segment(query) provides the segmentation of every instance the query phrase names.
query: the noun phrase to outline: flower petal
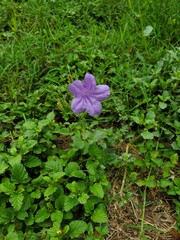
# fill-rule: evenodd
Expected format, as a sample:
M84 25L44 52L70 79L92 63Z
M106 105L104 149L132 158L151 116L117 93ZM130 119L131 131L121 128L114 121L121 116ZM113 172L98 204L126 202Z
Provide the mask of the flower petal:
M91 97L89 97L85 99L86 105L86 111L90 114L88 115L94 116L100 114L102 110L102 106L100 102L95 99Z
M75 80L73 83L68 85L68 87L71 93L76 97L81 96L81 92L82 93L84 89L82 81L78 80Z
M72 100L71 107L73 111L77 114L85 110L85 102L83 98L80 97L76 97L78 98L75 98Z
M86 90L91 91L91 92L95 90L96 86L96 82L95 78L92 74L86 73L84 80L83 85Z
M110 96L110 90L109 86L105 85L100 85L96 86L96 88L94 94L93 92L93 96L96 100L100 101L104 100Z

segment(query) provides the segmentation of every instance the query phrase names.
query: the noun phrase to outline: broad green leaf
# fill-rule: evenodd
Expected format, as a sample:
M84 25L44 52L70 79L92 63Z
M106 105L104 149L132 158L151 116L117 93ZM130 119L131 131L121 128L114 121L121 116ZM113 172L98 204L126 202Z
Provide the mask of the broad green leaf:
M99 165L99 161L95 160L96 161L87 161L86 163L86 167L89 173L89 174L93 175L97 174L97 166Z
M0 185L0 192L4 192L5 194L10 195L15 189L15 185L10 182L10 179L6 178L4 179L3 179L1 184Z
M78 164L79 163L74 162L70 162L70 164L69 162L65 168L65 172L67 176L71 176L71 173L76 170L80 170L80 168Z
M72 221L69 225L69 233L71 238L73 239L79 237L80 237L81 233L82 234L87 230L88 226L84 221L76 220L74 221Z
M159 106L161 109L165 109L167 107L167 103L161 102L159 102Z
M13 240L11 239L15 240L19 240L18 235L16 232L9 232L6 236L4 240Z
M18 211L20 210L23 202L24 197L22 193L16 194L17 193L12 193L10 196L9 200L15 210Z
M46 207L42 207L42 208L38 210L35 216L35 222L39 223L43 222L47 219L48 219L50 215Z
M71 177L75 177L78 178L85 179L86 175L82 170L76 170L72 171L70 175L67 176Z
M161 179L160 181L160 185L162 188L166 188L168 186L172 185L172 182L168 179Z
M104 196L104 191L101 184L99 183L95 183L94 185L90 186L90 190L91 192L92 193L96 196L100 198L103 198Z
M34 224L34 218L33 213L30 212L28 217L24 219L26 220L25 221L26 225L28 225L29 226Z
M61 179L65 174L65 173L61 171L61 172L54 173L52 176L54 182L58 182L60 178Z
M18 164L14 164L12 167L12 181L15 183L26 183L28 179L28 174L25 168L21 163L16 163Z
M146 26L146 27L143 33L144 36L149 36L151 33L153 29L153 27L151 26Z
M59 128L58 131L59 132L55 131L55 132L63 135L69 135L70 133L69 129L67 128Z
M28 218L28 214L27 211L21 211L17 214L17 218L20 220L24 220L27 216Z
M4 160L0 159L0 174L3 174L6 170L8 168L8 164L6 164L6 162Z
M20 164L22 159L22 156L20 155L16 155L18 156L10 156L8 157L9 163L12 167L13 166L16 164Z
M64 206L64 210L67 212L73 208L74 206L78 205L78 200L76 198L72 198L72 197L67 196L65 197Z
M60 225L63 219L63 212L59 210L57 210L51 214L51 220L54 222L58 222Z
M28 158L25 163L25 167L26 165L28 168L32 168L35 167L40 166L42 162L41 161L38 157L32 156L28 157Z
M106 131L107 130L100 129L96 129L95 131L94 129L93 136L93 142L97 142L102 139L105 138L106 134L105 130Z
M41 197L41 193L40 189L37 189L31 193L31 197L34 198L39 199Z
M84 193L83 192L79 198L78 196L78 200L80 204L84 204L87 203L88 198L89 198L88 194Z
M82 139L77 136L74 136L72 137L73 141L73 147L79 149L83 149L85 145L85 143Z
M94 196L92 197L91 197L86 201L88 202L84 204L85 211L88 215L93 211L95 207L94 207L98 202L99 204L99 198Z
M0 224L8 224L10 221L11 223L12 211L13 213L12 208L6 208L5 206L1 206L0 211Z
M54 121L55 115L53 111L49 113L46 118L47 118L47 119L50 123L53 119Z
M54 193L57 189L57 187L50 186L45 190L44 195L46 198L47 198Z
M143 138L144 139L153 139L154 137L153 133L150 132L146 130L142 132L141 135Z
M93 213L91 218L93 222L98 223L106 223L108 220L107 214L105 210L106 209L100 208L96 208L94 212L95 213Z

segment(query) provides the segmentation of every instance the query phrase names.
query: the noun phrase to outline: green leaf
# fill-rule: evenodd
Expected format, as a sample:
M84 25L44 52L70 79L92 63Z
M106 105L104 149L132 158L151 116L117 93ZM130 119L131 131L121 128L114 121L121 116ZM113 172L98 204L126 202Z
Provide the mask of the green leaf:
M83 192L79 198L78 196L78 200L80 204L84 204L87 203L88 198L89 198L88 194L84 193Z
M143 138L144 139L153 139L154 137L153 133L150 132L146 130L142 132L141 135Z
M10 232L6 235L5 240L13 240L11 239L15 240L19 240L18 235L16 232Z
M150 35L153 29L153 27L151 26L146 26L145 31L144 29L143 34L145 37Z
M44 196L47 198L54 193L57 189L57 187L55 187L51 186L47 188L44 193Z
M74 162L70 162L70 164L69 162L65 168L65 172L67 176L71 176L71 173L76 170L80 170L80 168L78 164L79 163Z
M70 133L69 129L67 128L62 128L58 129L59 130L54 132L64 135L69 135Z
M74 221L72 221L69 225L69 230L70 236L71 238L75 238L80 237L81 233L82 234L87 230L88 226L84 221L76 220Z
M28 176L27 172L25 168L21 163L16 163L18 164L14 164L12 167L12 180L13 182L18 184L19 183L27 183L28 177Z
M4 178L6 179L3 179L1 184L0 185L0 192L4 192L5 194L10 195L15 189L15 185L11 183L9 179L8 178Z
M53 111L49 113L46 118L47 118L47 119L50 123L53 119L54 121L55 115Z
M24 197L22 193L16 194L17 193L12 193L10 196L9 200L15 210L18 211L20 210L23 202Z
M41 161L38 157L32 156L28 157L28 158L25 163L25 166L29 168L31 168L36 167L41 165Z
M160 185L162 188L166 188L168 186L172 185L172 182L170 180L166 179L161 179L160 181Z
M26 220L25 221L26 225L28 225L29 226L34 224L34 218L33 213L30 212L28 217L24 219Z
M107 213L106 215L106 210L103 208L96 208L94 212L95 213L93 213L91 218L93 222L98 223L106 223L108 220Z
M95 183L94 185L90 186L90 190L91 192L92 193L96 196L100 198L103 198L104 196L104 191L101 184L99 183Z
M51 214L51 220L54 222L58 222L60 225L63 219L63 212L59 210L57 210Z
M72 137L73 141L73 147L79 149L83 149L85 145L85 143L82 139L77 136L74 136Z
M37 189L31 193L31 197L34 198L39 199L41 197L41 193L40 189Z
M17 218L20 220L24 220L27 216L28 218L28 213L25 211L21 211L17 214Z
M5 206L1 206L0 211L0 224L7 224L11 221L12 213L12 211L13 213L12 208L6 208Z
M13 166L16 164L20 164L22 159L22 156L20 155L16 155L18 156L9 156L8 161L9 159L9 163L12 167Z
M79 202L78 201L76 198L74 198L66 196L65 198L64 205L64 210L67 212L71 210L74 206L78 205Z
M48 219L50 215L47 209L45 208L47 207L42 207L42 208L38 210L35 216L35 222L39 223L43 222L47 219Z
M8 168L8 164L6 164L6 162L4 160L0 159L0 174L3 174L6 170Z
M82 170L75 170L73 171L72 171L70 175L67 176L69 177L75 177L83 179L85 179L86 175Z
M165 109L167 106L167 104L163 102L159 102L159 106L161 109Z

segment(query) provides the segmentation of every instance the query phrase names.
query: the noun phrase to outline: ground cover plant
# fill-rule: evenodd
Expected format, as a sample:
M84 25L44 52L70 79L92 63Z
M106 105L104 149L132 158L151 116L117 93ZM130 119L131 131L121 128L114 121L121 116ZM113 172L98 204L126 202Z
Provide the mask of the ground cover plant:
M1 177L0 188L0 240L77 239L97 240L104 239L180 239L180 171L179 162L180 140L180 81L179 14L180 4L178 0L122 1L93 0L95 1L59 0L1 0L0 5L0 173ZM67 86L77 80L83 80L86 73L95 75L97 85L107 85L106 90L110 91L102 103L102 113L97 115L85 108L90 114L73 109L75 113L71 109L72 95ZM155 215L158 222L153 222Z

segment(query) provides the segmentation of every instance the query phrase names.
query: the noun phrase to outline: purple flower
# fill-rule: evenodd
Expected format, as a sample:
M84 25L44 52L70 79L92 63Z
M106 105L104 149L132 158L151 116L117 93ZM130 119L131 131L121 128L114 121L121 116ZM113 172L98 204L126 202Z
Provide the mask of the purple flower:
M100 101L104 100L110 96L110 88L106 85L96 85L96 81L94 76L92 74L86 73L84 80L85 81L76 80L71 84L67 85L70 91L75 97L72 101L71 107L73 111L77 114L85 110L92 116L100 114L102 110L102 106L100 102Z

